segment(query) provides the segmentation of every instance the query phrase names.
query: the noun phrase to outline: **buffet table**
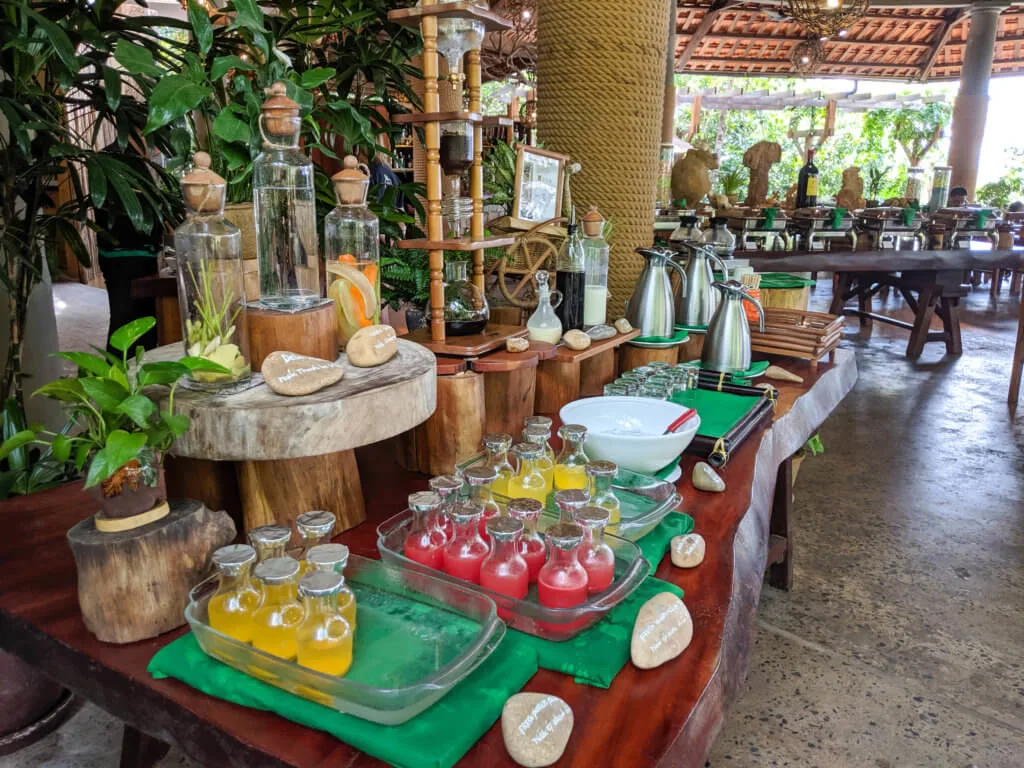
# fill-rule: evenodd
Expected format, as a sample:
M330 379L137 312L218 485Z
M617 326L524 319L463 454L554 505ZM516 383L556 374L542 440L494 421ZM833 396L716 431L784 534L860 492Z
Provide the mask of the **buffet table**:
M656 670L642 671L628 663L607 690L575 684L570 676L540 670L524 690L559 695L574 709L576 725L561 765L649 765L702 766L745 677L754 640L758 603L766 566L773 561L773 579L786 584L790 559L784 514L790 502L789 459L840 403L858 377L852 350L839 350L834 363L816 367L788 359L774 361L804 376L804 383L774 382L780 390L773 424L741 445L721 473L728 487L723 494L698 493L688 481L694 458L683 456L682 504L707 542L707 556L699 568L677 570L665 556L655 574L682 587L694 624L694 639L681 656ZM9 532L0 543L0 561L5 562L5 588L0 596L0 645L126 722L122 766L147 766L162 749L153 739L175 744L203 764L222 766L380 765L377 761L325 734L265 713L216 700L173 680L152 680L145 668L155 652L185 632L181 629L149 641L123 646L101 644L85 629L77 602L74 561L64 539L67 529L92 511L91 502L73 485L5 503L5 519ZM425 487L425 477L399 470L391 459L391 445L381 443L360 449L359 459L368 512L367 522L337 537L359 555L376 556L376 524L403 507L408 491ZM513 765L503 746L500 725L494 725L459 764L473 766Z

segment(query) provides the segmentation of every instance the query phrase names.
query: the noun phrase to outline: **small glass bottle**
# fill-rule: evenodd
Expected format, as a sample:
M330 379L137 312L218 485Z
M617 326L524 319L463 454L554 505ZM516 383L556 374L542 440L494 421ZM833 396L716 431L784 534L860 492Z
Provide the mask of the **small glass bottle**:
M530 443L520 443L513 449L519 460L519 472L510 482L510 498L533 498L542 505L547 501L548 485L540 469L540 461L545 458L541 446Z
M346 545L333 543L323 543L311 548L306 556L307 572L318 571L328 571L343 575L349 559L349 549ZM356 601L355 594L343 583L337 599L340 610L354 631L356 626Z
M216 591L208 601L209 624L213 629L244 643L250 643L252 636L253 615L259 603L260 595L250 581L250 571L256 560L256 552L250 545L236 544L219 548L213 553L212 561L217 569L219 581Z
M609 246L602 236L605 223L596 206L590 206L589 211L581 219L584 236L581 242L584 257L585 271L585 288L583 318L583 324L588 327L602 324L606 322L608 292Z
M554 459L549 455L551 432L550 427L530 426L525 429L523 433L524 442L536 444L543 449L537 465L546 483L546 492L550 493L554 486Z
M492 492L505 497L509 497L509 482L516 474L515 469L510 462L508 456L513 440L511 435L503 433L485 435L482 442L487 455L486 463L497 470L497 476L491 486Z
M529 586L529 568L520 551L521 538L524 531L523 521L510 517L500 517L489 520L487 524L487 534L491 541L491 550L480 566L480 586L516 599L526 598Z
M492 492L492 485L497 478L497 469L488 465L478 465L467 468L463 475L470 488L470 499L480 505L483 509L479 527L482 538L490 545L490 540L486 530L486 525L489 520L501 515L501 510L494 498Z
M534 498L514 498L509 501L508 508L509 517L522 521L524 529L519 542L519 550L529 569L529 583L535 583L540 570L546 561L546 548L543 538L537 533L537 524L544 507L543 503Z
M194 169L181 179L187 219L174 230L174 243L178 266L178 305L181 310L182 336L186 355L206 359L225 368L228 372L196 371L189 375L197 381L223 386L249 378L251 373L246 327L244 271L240 230L223 216L226 191L226 181L210 169L211 159L206 152L197 152L194 157Z
M581 525L571 522L561 522L545 530L545 535L550 551L548 560L538 574L538 599L542 605L552 608L568 608L578 605L587 599L588 577L586 570L579 564L578 555L584 533Z
M604 540L604 531L610 520L608 511L601 507L590 505L582 508L575 513L575 520L585 531L579 554L579 562L588 573L588 591L592 594L601 592L608 588L614 580L615 562L614 552Z
M575 519L576 512L586 506L590 503L590 494L588 490L582 489L568 489L555 492L554 497L555 503L559 510L560 514L560 520L563 522L573 522Z
M329 542L336 524L336 516L327 511L318 510L302 513L296 519L296 528L302 540L302 554L303 558L315 545Z
M556 287L563 297L556 312L561 322L563 330L582 329L584 324L585 268L585 261L582 244L577 229L573 214L567 228L567 237L559 252L556 262L557 266Z
M480 566L490 549L479 533L479 522L483 512L482 506L472 501L462 501L455 504L449 512L454 528L454 535L444 549L443 568L446 573L474 584L480 583Z
M403 545L403 554L411 560L438 570L443 570L443 552L447 539L439 524L438 518L442 505L441 496L434 491L421 491L408 495L408 505L413 517L411 526Z
M535 415L524 419L524 428L537 427L542 427L546 429L548 433L548 440L550 440L550 435L553 427L553 423L552 419L546 416ZM545 453L552 462L555 462L556 455L549 442L545 443Z
M299 665L328 675L340 677L347 673L353 661L353 649L354 629L343 615L339 606L339 597L344 588L344 578L340 573L325 571L311 571L303 576L299 584L299 593L305 607L305 618L296 630L296 641L297 661Z
M711 219L712 228L704 233L703 242L711 246L715 254L724 260L731 258L736 246L736 237L727 227L727 218L723 216L716 216Z
M618 469L615 463L607 461L592 461L587 464L586 472L590 480L591 505L597 506L607 510L609 514L609 525L617 525L621 517L621 505L619 500L612 489L613 482L618 473Z
M314 170L312 163L298 146L302 122L298 104L286 96L286 84L277 81L269 89L269 98L264 102L259 122L263 142L261 153L253 160L253 195L260 283L260 303L265 307L290 311L307 308L318 302L321 296L315 203Z
M291 557L275 557L256 564L253 573L260 587L260 604L253 617L252 634L252 643L255 648L289 661L296 657L296 630L304 617L304 610L297 598L297 586L299 575L299 563Z
M286 553L286 548L292 534L291 530L285 526L275 525L265 525L253 529L248 532L248 539L250 544L255 550L257 557L257 562L263 562L272 558L283 557Z
M553 477L555 490L580 489L588 489L589 483L585 469L588 459L583 448L587 430L585 426L574 424L567 424L559 428L558 434L562 441L562 449L556 460Z
M332 177L337 205L326 217L324 221L326 269L328 283L327 296L336 302L340 344L343 349L351 337L360 328L380 323L379 219L367 208L367 194L370 182L368 166L360 165L352 154L344 158L343 169Z
M562 336L562 323L555 311L562 301L562 297L559 291L551 292L549 284L549 273L544 270L538 270L535 275L537 290L538 305L527 321L527 326L531 340L557 344Z
M447 541L451 540L453 533L453 527L450 512L455 503L459 500L459 496L464 486L463 479L455 475L440 475L431 479L428 486L441 497L441 508L438 515L438 524L445 536Z

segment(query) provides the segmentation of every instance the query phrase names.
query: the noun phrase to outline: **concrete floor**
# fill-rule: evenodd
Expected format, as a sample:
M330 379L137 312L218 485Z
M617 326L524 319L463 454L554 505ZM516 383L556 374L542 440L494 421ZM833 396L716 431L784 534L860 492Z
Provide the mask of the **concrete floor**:
M827 452L804 462L796 486L794 591L787 593L766 587L762 597L758 641L745 691L733 710L707 765L717 768L788 766L834 768L1018 768L1024 764L1024 426L1008 419L1005 399L1019 303L1005 292L994 302L980 288L968 299L964 319L964 357L946 360L942 344L928 344L919 362L905 360L906 332L877 325L865 332L849 321L844 342L857 350L860 378L856 387L820 432ZM57 733L19 755L0 759L0 768L103 768L117 765L120 730L114 719L89 704ZM827 309L830 294L828 281L820 281L811 308ZM183 755L172 751L161 768L193 766ZM904 303L890 298L884 311L906 316Z

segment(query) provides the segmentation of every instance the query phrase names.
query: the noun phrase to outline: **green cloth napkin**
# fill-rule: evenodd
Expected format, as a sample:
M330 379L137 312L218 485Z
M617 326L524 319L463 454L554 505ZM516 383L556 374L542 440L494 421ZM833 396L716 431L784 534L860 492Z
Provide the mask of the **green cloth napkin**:
M975 221L974 225L976 229L980 230L984 229L990 216L992 211L988 209L979 209L975 215Z
M538 665L542 668L574 676L575 682L601 688L608 688L612 681L630 658L630 642L636 617L642 605L655 595L668 590L682 598L684 592L675 585L650 576L634 592L593 626L571 639L561 642L546 640L511 630L510 634L515 635L536 652ZM659 525L637 543L653 571L664 557L672 537L693 531L694 522L690 516L679 513L670 513Z
M677 393L671 397L671 401L681 405L697 409L701 422L697 434L717 439L725 436L736 424L744 416L761 401L761 397L742 395L699 388Z
M837 207L832 209L830 217L830 229L835 230L839 228L843 218L847 214L847 209L842 207Z
M767 207L762 209L761 213L763 214L764 220L763 229L770 230L774 227L775 220L778 214L779 210L777 207Z
M917 212L917 208L911 205L901 209L903 225L909 227L912 223Z
M815 285L815 281L787 273L761 273L760 289L782 289L801 288Z
M200 648L193 635L189 633L161 649L150 662L148 670L157 679L172 677L211 696L256 709L273 712L291 721L329 733L349 745L400 768L451 768L499 717L507 698L521 689L537 670L536 652L515 633L507 633L501 644L486 661L437 703L413 719L396 726L384 726L343 714L269 685L209 657Z

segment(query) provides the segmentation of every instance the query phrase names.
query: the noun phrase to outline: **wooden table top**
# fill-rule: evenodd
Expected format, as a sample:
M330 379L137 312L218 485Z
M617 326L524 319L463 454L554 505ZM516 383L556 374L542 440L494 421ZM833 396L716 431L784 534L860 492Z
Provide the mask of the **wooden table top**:
M742 254L742 258L747 259L756 272L864 272L927 271L1008 268L1024 268L1024 249L982 251L978 250L956 249L949 250L896 251L892 250L874 251L794 253L775 255Z
M696 629L690 647L678 658L656 670L640 671L628 663L607 691L577 684L570 677L541 669L524 690L559 695L574 709L576 725L561 766L702 766L745 675L754 638L758 602L766 560L770 504L778 465L804 443L852 387L857 374L852 352L840 349L835 364L821 364L815 372L805 363L785 358L775 361L805 377L804 384L777 382L780 393L773 427L751 436L721 472L729 491L720 495L694 491L688 479L694 458L683 456L683 509L693 516L708 545L704 563L694 570L675 569L666 556L656 574L681 586ZM9 533L0 539L0 561L5 564L4 590L0 594L0 645L144 732L174 744L209 766L375 766L381 763L322 733L265 713L213 699L174 680L152 680L145 670L151 655L185 630L127 646L100 644L85 628L78 608L73 559L64 539L65 531L95 508L74 485L3 503L3 518ZM403 505L408 491L425 487L427 478L400 470L387 458L389 446L382 444L359 451L369 521L338 538L359 555L376 556L375 525ZM460 766L513 766L503 747L500 724L494 725L460 762Z

